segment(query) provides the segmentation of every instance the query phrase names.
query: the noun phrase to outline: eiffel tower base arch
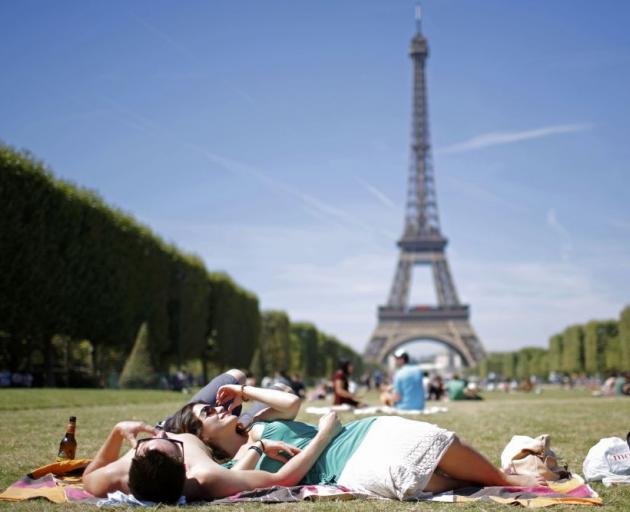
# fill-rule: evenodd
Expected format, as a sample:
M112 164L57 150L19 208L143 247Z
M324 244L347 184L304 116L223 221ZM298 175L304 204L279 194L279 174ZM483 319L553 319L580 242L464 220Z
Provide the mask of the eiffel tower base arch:
M372 335L365 353L365 358L379 364L383 363L388 355L401 345L416 340L431 340L443 343L460 355L467 366L475 366L485 356L485 352L470 323L468 318L427 318L428 315L415 315L411 313L404 313L397 315L397 318L383 318L382 312L379 310L379 322Z

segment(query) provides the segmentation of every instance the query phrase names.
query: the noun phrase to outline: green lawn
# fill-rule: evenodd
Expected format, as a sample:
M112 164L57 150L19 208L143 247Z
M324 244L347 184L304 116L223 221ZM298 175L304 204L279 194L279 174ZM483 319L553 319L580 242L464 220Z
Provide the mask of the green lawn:
M144 391L56 390L5 390L0 391L0 432L4 447L0 454L0 488L4 488L32 469L53 461L69 415L77 415L78 458L93 456L115 422L125 419L141 419L152 423L174 410L186 400L186 396L172 392ZM482 402L448 403L449 412L422 418L455 431L498 464L501 451L514 434L535 435L550 433L553 447L574 472L581 473L582 462L589 448L603 437L615 436L624 437L630 428L630 398L594 398L584 391L546 390L540 395L488 393ZM267 506L275 510L296 510L352 512L363 510L446 510L454 505L431 503L401 503L390 501L374 502L354 501L339 503L305 503ZM624 511L630 508L630 487L605 488L600 484L593 484L604 500L606 511ZM52 510L60 507L39 500L17 504L0 504L15 510ZM485 502L467 505L457 505L457 509L478 511L505 508ZM260 505L230 506L230 510L256 510ZM301 413L299 419L316 424L318 417ZM91 505L72 504L73 510L94 509ZM355 419L353 415L344 412L340 418L345 422ZM375 394L370 394L365 398L375 404ZM564 505L553 510L576 509ZM312 405L324 405L323 401Z

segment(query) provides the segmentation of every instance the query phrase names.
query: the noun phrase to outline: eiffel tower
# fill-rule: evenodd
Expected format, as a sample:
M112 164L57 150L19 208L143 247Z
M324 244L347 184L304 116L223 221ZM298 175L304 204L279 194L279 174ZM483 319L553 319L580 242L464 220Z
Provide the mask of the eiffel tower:
M430 144L425 72L425 62L428 56L428 44L421 32L420 6L416 5L416 33L411 42L409 53L413 63L414 79L413 95L412 134L404 232L397 244L400 249L399 259L387 304L378 308L378 323L365 352L365 358L380 363L401 344L416 340L431 340L443 343L456 352L468 366L473 366L484 357L485 352L469 321L469 306L460 303L445 253L447 242L440 229ZM412 271L415 265L431 266L438 306L420 306L408 304Z

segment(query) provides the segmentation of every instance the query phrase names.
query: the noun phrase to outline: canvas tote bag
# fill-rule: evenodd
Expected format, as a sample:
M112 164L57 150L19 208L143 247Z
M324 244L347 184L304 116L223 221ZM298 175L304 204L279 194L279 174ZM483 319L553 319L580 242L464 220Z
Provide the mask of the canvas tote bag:
M550 435L544 434L534 438L527 436L513 436L511 440L504 449L501 455L501 462L502 468L507 474L526 475L539 475L543 477L547 480L552 481L570 477L571 475L566 466L560 466L555 453L550 447Z

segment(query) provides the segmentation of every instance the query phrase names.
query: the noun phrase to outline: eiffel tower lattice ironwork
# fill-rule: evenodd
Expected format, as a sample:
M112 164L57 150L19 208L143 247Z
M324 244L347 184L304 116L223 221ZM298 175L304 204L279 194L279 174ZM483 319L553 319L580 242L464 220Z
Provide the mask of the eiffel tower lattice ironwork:
M417 29L409 51L413 64L414 79L413 92L412 136L404 232L398 243L400 250L398 263L387 304L378 308L378 324L370 340L365 353L365 358L382 363L386 356L399 346L410 341L425 339L442 342L461 356L466 365L473 366L484 357L485 352L469 321L469 306L460 303L445 253L447 242L440 229L430 143L425 72L425 63L428 56L428 44L421 32L419 6L415 12ZM415 306L409 304L412 271L415 265L429 265L432 271L438 306Z

